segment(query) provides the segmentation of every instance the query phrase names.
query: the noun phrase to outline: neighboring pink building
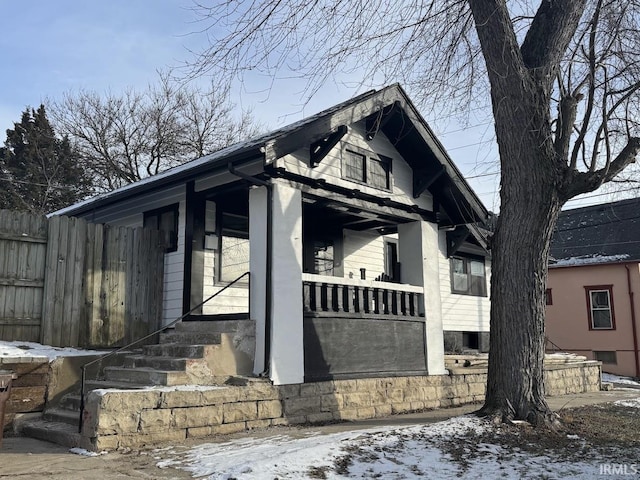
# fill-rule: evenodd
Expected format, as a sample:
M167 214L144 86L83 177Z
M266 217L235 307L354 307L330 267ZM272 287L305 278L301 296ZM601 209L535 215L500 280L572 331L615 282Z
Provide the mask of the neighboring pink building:
M640 377L640 361L638 347L640 304L640 198L566 211L561 214L552 244L552 262L549 267L546 320L547 349L573 352L603 362L603 371L624 376Z

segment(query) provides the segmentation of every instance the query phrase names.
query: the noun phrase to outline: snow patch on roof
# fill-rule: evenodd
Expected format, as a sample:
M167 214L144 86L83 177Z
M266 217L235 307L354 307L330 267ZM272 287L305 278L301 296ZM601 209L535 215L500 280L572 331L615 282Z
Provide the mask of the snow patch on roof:
M628 254L608 255L610 256L596 254L592 255L586 255L556 260L551 266L577 266L594 264L613 263L624 261L630 257Z

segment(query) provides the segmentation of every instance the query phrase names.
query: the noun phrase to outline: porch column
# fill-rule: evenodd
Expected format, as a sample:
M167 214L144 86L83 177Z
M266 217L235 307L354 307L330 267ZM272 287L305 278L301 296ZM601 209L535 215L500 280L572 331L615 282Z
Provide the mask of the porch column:
M271 366L271 378L275 385L286 384L303 383L304 377L302 275L302 202L301 192L284 184L273 183L272 235L272 265L271 346L270 350Z
M271 299L270 332L267 331L266 307L267 281L268 196L266 187L250 189L249 204L250 269L251 273L250 296L250 313L256 324L256 353L253 373L258 374L265 370L264 358L267 335L270 335L270 377L274 384L287 384L302 383L304 379L302 276L302 206L301 191L274 182L272 189L271 238Z
M445 374L444 357L444 346L440 286L438 235L438 228L437 224L421 221L398 225L399 241L399 260L401 264L401 282L424 287L423 303L422 307L425 315L425 320L427 371L429 375L438 375Z
M256 343L253 374L258 375L265 371L266 305L267 281L267 240L268 236L267 219L267 205L268 193L266 187L257 187L249 189L249 232L250 254L250 271L249 308L251 319L255 322L256 334Z

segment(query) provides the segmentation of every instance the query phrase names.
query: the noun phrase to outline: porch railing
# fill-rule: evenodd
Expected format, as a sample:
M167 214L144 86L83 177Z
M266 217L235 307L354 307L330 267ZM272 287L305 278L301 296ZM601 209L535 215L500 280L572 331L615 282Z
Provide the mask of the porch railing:
M361 280L311 274L303 274L303 305L305 314L312 315L394 318L419 317L423 316L420 299L424 291L422 287L411 285L386 282Z

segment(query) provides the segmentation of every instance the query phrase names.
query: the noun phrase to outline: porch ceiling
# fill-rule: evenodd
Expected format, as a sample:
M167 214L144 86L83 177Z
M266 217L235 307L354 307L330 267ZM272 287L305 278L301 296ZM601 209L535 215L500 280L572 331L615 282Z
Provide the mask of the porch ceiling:
M307 219L307 225L312 225L312 228L322 230L328 227L333 228L343 228L360 231L371 230L379 230L382 234L396 233L398 224L405 223L410 220L405 218L392 216L364 210L355 206L344 203L334 199L309 196L303 196L303 214ZM308 221L313 218L313 222Z

